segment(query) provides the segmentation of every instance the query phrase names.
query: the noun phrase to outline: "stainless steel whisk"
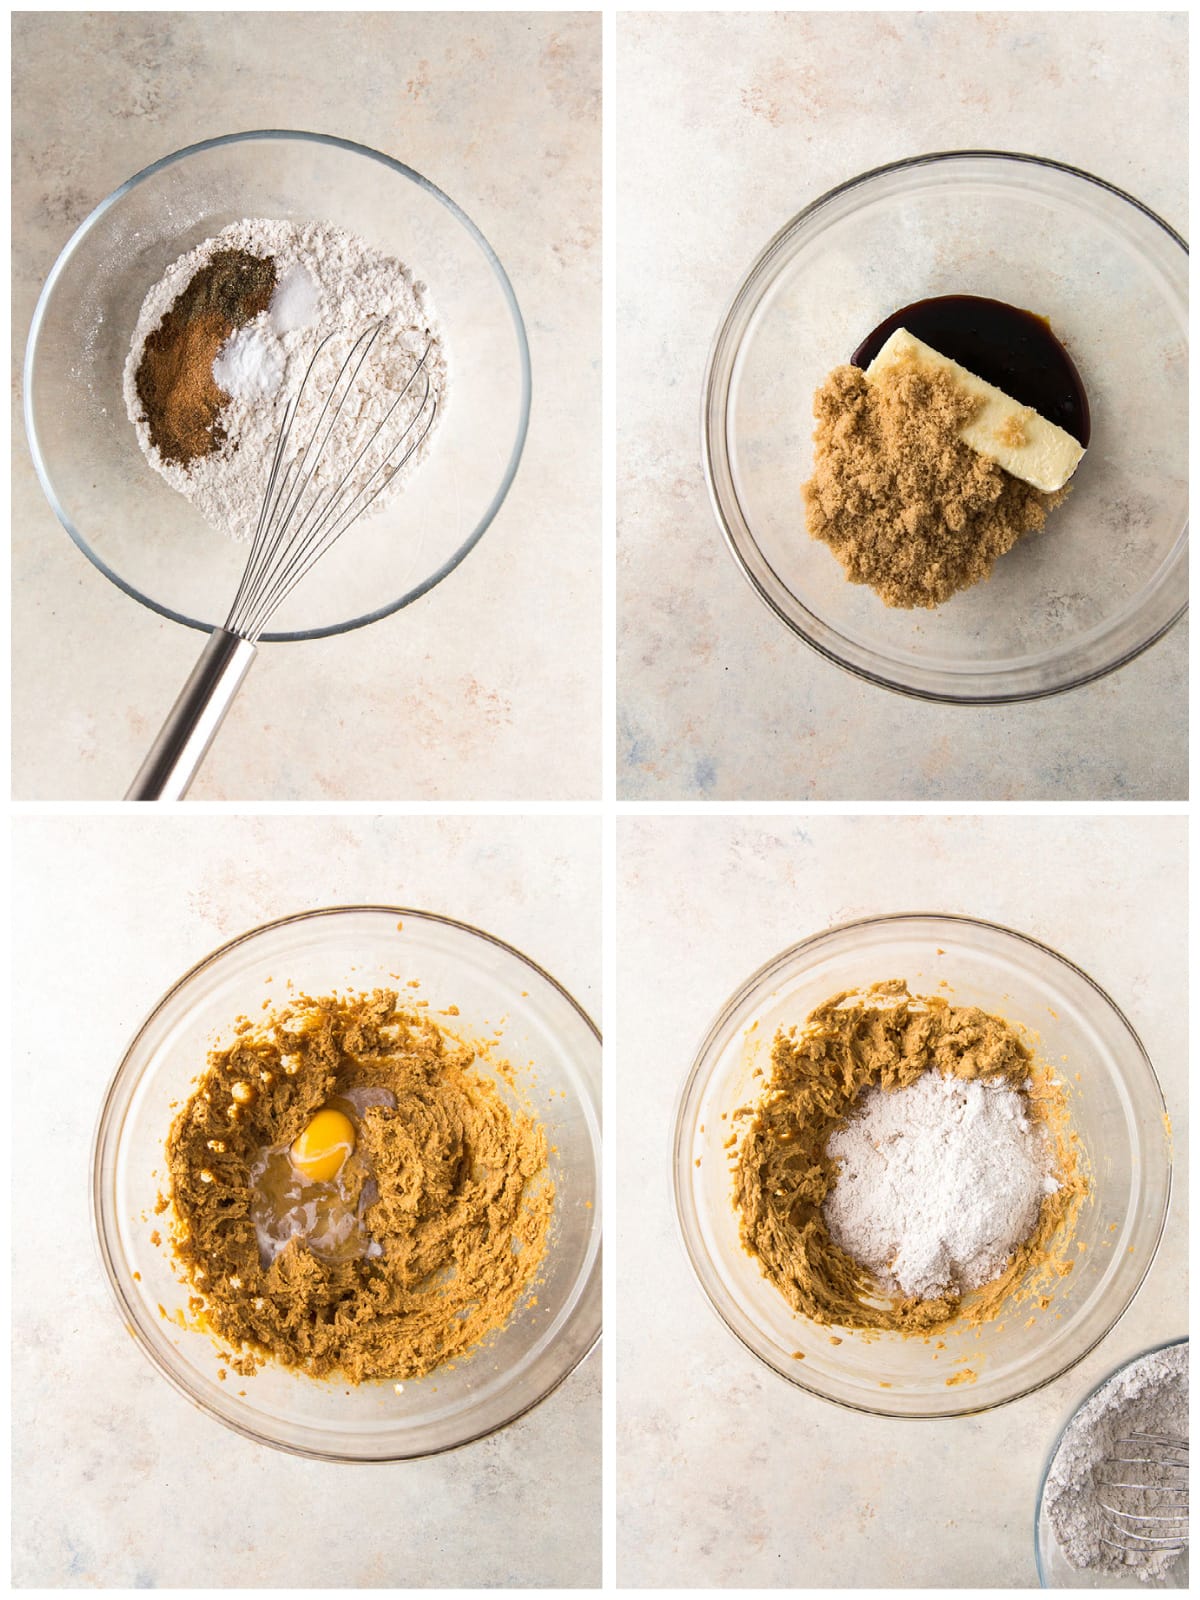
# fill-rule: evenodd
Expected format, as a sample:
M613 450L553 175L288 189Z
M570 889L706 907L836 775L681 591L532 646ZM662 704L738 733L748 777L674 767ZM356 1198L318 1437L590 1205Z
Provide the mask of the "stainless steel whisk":
M428 371L429 341L406 384L362 445L345 474L332 486L314 486L314 476L361 370L384 324L380 322L357 337L344 360L305 443L295 454L289 454L292 431L306 387L331 334L314 352L297 392L285 408L250 553L225 624L215 628L125 798L131 800L179 799L185 794L257 652L257 643L275 612L300 581L420 448L436 417L437 397ZM355 475L402 405L409 421L359 483Z
M1127 1555L1178 1552L1188 1545L1188 1441L1164 1434L1135 1433L1117 1441L1096 1475L1103 1496L1101 1503L1108 1520L1108 1532L1100 1537L1104 1544Z

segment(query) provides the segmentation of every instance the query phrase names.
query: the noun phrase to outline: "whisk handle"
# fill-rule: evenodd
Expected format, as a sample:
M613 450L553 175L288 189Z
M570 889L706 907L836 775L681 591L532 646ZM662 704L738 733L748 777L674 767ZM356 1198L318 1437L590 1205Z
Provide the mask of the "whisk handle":
M186 793L256 653L256 645L222 628L215 628L211 634L198 661L126 795L127 800L181 799Z

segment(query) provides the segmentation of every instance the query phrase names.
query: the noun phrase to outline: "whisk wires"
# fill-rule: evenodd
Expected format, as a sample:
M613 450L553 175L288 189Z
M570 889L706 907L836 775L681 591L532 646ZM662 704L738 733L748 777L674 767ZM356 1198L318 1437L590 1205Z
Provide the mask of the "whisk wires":
M1097 1472L1102 1507L1108 1518L1108 1529L1100 1535L1101 1543L1125 1554L1157 1551L1165 1553L1184 1549L1188 1542L1188 1444L1182 1439L1162 1434L1134 1433L1118 1441Z
M395 474L403 469L424 441L435 419L438 401L428 371L429 339L410 376L377 425L368 429L351 462L335 483L314 486L314 479L331 438L341 422L344 409L384 324L379 322L359 335L347 353L301 448L292 454L291 439L303 398L318 361L333 335L326 337L313 354L297 392L287 404L272 456L264 497L248 558L225 625L227 631L255 643L280 605L347 528L366 511ZM402 405L411 410L409 420L361 478L358 473Z

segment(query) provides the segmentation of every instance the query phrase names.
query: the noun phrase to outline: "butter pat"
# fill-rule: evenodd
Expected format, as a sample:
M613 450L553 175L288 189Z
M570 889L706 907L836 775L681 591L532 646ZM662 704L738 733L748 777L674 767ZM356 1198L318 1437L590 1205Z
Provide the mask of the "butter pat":
M921 341L903 328L893 333L866 370L867 381L877 381L886 370L909 363L948 374L962 392L982 402L973 418L961 428L959 436L965 443L1015 477L1046 493L1059 489L1070 479L1083 455L1085 449L1069 433Z

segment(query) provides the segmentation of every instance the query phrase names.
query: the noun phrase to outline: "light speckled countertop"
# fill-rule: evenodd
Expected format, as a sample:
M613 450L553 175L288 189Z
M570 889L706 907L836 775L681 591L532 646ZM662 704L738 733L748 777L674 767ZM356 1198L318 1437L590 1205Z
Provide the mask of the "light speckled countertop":
M599 17L579 14L18 14L13 34L13 344L18 367L38 291L71 231L103 197L144 165L192 141L250 127L316 129L366 144L408 162L456 199L484 232L509 272L529 330L534 378L532 421L523 461L507 502L475 552L437 589L399 614L337 639L265 647L192 791L196 799L592 798L600 775L599 440ZM198 636L149 612L117 590L73 547L37 486L18 411L13 448L13 793L19 798L119 798L197 656Z
M1119 1359L1187 1330L1187 825L1185 819L877 818L733 819L626 819L619 826L618 1095L622 1111L618 1152L618 1583L628 1587L1036 1587L1032 1534L1036 1490L1044 1458L1067 1412ZM1157 1261L1124 1319L1078 1367L1036 1394L980 1416L937 1422L888 1420L844 1410L792 1388L746 1351L712 1312L690 1271L671 1210L670 1149L675 1101L704 1032L723 1002L759 965L795 941L834 923L875 913L916 909L958 912L1010 925L1062 951L1105 988L1138 1030L1161 1079L1179 1152L1171 1212Z
M597 1350L547 1399L509 1427L472 1446L424 1461L354 1468L303 1460L248 1442L207 1417L170 1388L124 1332L100 1265L87 1214L90 1146L102 1096L133 1031L169 984L222 941L269 918L307 907L372 901L438 910L497 934L546 967L592 1016L599 1016L599 953L594 920L575 913L599 896L599 829L589 819L175 818L130 816L17 820L15 902L23 907L15 984L14 1118L44 1132L15 1151L13 1579L21 1587L257 1587L274 1588L598 1586L600 1576L600 1362Z
M619 793L630 799L1178 799L1187 796L1187 631L1182 623L1135 663L1093 685L1047 701L972 711L904 699L853 678L794 639L751 590L724 547L703 481L698 438L702 380L710 343L736 285L762 245L807 202L872 166L922 152L968 147L1030 151L1085 168L1130 191L1180 230L1186 227L1187 39L1184 14L791 12L778 14L623 14L618 23L619 325Z

